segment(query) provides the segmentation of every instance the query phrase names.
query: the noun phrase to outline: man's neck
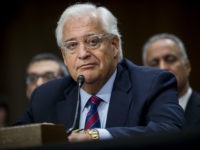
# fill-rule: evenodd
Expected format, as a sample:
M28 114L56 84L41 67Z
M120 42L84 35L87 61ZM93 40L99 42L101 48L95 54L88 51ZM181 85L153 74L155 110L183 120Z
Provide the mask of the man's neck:
M112 70L112 73L103 80L104 79L97 79L99 80L95 82L90 84L90 83L85 82L85 83L82 88L83 89L88 93L92 95L96 95L96 93L98 93L101 88L102 90L102 87L114 76L112 75L116 76L116 68L113 72Z
M189 88L189 83L185 85L185 87L180 90L178 90L178 97L180 98L184 96L187 92Z

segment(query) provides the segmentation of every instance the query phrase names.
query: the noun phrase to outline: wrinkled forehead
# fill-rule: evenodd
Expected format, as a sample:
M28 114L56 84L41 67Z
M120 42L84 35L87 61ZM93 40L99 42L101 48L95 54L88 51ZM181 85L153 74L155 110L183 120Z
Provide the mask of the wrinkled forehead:
M55 73L59 72L60 68L58 63L52 60L43 60L39 61L31 63L27 70L28 75L29 73L42 74L47 72L51 72Z
M65 22L63 30L63 36L64 40L67 38L71 38L75 37L84 36L84 34L88 33L89 34L93 32L99 32L103 30L102 22L100 18L96 15L95 14L93 15L89 15L85 17L72 17Z
M150 44L150 48L153 48L156 49L154 48L161 49L164 47L168 47L173 48L177 47L177 45L173 40L169 39L159 39L154 41Z
M181 56L181 52L179 47L178 46L173 40L167 39L160 39L158 40L157 40L151 43L147 51L147 55L157 55L157 56L161 55L165 55L169 54L179 56Z

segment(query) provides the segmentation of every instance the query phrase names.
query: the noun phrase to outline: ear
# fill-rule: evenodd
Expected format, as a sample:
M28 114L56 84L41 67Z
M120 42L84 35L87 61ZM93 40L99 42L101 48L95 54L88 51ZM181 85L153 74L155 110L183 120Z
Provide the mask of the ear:
M185 61L185 66L188 77L189 77L190 73L192 68L191 67L190 61L188 60Z
M112 48L114 52L114 57L117 57L119 52L119 38L116 36L115 35L112 39L112 43L110 44L112 44Z
M67 63L65 58L66 56L66 54L62 48L61 51L62 57L66 66L67 66Z

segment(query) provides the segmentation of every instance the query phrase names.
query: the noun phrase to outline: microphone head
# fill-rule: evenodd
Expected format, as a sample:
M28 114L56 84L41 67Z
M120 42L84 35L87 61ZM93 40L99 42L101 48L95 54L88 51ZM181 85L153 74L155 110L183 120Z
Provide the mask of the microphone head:
M77 79L77 81L80 88L83 84L85 80L85 77L83 75L79 75Z

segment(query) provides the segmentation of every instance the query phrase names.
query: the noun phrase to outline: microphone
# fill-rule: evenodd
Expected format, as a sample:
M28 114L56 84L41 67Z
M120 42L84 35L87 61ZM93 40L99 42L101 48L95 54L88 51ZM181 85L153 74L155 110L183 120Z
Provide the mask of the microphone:
M79 88L82 87L83 83L84 83L85 79L83 75L79 75L77 79L78 84Z
M78 85L78 92L77 96L78 94L77 98L77 102L76 107L75 114L72 126L70 126L72 127L67 130L67 135L68 137L75 128L77 120L79 108L80 100L80 89L82 86L85 80L84 76L83 75L79 75L77 79Z

